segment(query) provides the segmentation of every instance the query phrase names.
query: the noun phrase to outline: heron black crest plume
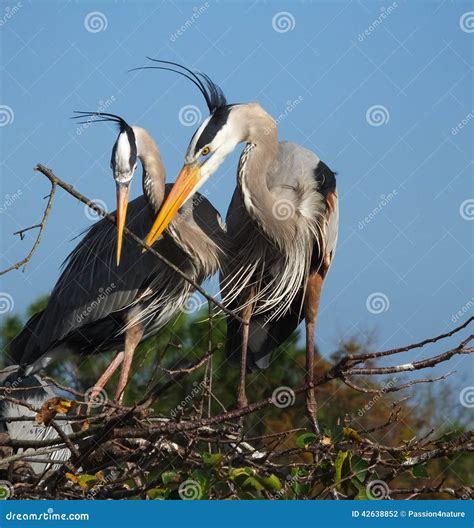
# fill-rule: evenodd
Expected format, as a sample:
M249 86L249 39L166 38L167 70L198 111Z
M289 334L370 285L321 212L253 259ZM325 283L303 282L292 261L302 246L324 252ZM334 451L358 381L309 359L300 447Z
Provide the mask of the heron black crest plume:
M97 117L101 119L93 119L85 121L79 121L80 124L88 124L94 122L102 122L106 121L111 122L116 122L119 126L121 132L126 131L131 129L130 125L121 117L117 115L109 113L98 112L92 111L74 111L74 113L81 114L70 118L72 119L81 119L89 117Z
M169 67L163 66L148 66L132 69L131 71L146 69L155 69L169 71L176 73L188 79L199 89L205 100L211 114L219 108L225 107L227 104L226 98L221 88L216 84L205 74L201 72L195 72L184 66L174 62L156 59L147 56L147 59L157 63L169 65ZM184 71L170 67L172 66L183 69Z
M91 118L97 117L101 119L93 119L85 121L78 121L82 124L87 124L97 122L114 122L119 125L120 133L121 134L125 133L127 137L130 148L130 166L132 167L136 163L137 151L137 145L134 131L130 125L121 117L115 114L98 112L92 112L76 111L73 113L80 114L71 118L72 119L80 119L88 117ZM117 151L118 143L116 142L112 150L111 165L113 167L113 161Z

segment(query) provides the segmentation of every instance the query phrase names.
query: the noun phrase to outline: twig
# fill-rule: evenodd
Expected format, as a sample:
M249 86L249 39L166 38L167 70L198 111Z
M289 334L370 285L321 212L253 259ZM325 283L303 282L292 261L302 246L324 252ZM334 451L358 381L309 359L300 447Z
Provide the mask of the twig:
M459 326L448 332L439 335L435 337L426 339L420 342L402 347L391 349L385 351L362 354L351 354L347 356L350 360L359 362L360 361L365 361L370 359L374 359L400 353L406 352L416 348L421 348L428 344L435 343L443 339L450 337L459 332L468 326L474 321L474 316L472 316ZM471 340L474 336L470 336Z
M463 348L462 344L457 347L446 352L438 355L431 358L414 362L396 366L384 367L362 368L353 368L343 371L343 375L380 375L393 373L413 371L433 367L440 363L448 360L455 355L460 354L469 354L474 352L474 348L469 348L467 349Z
M15 269L18 269L28 263L33 256L39 245L41 241L42 237L51 209L55 195L56 187L56 183L53 181L51 181L51 190L48 196L48 201L44 211L42 219L40 223L21 230L13 234L19 234L23 240L23 233L31 229L38 228L39 230L35 241L30 251L26 257L9 267L4 270L0 271L0 276L5 274Z

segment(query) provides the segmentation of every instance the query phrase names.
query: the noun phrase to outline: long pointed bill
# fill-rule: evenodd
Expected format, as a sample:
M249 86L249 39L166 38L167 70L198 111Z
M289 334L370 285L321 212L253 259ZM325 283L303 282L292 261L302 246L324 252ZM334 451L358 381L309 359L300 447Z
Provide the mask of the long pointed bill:
M117 184L117 210L116 214L117 222L117 236L116 257L116 261L118 267L120 263L122 247L123 243L123 233L125 225L128 205L129 186L122 184Z
M200 165L197 164L193 165L184 165L178 177L167 198L163 204L155 221L146 239L146 243L150 246L158 239L174 217L179 209L186 201L198 184L201 178L200 174L201 170Z

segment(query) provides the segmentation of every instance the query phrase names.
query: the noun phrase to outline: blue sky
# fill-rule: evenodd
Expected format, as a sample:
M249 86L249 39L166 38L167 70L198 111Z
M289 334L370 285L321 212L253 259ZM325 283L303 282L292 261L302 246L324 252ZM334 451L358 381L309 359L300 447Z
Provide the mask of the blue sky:
M340 236L334 264L325 285L316 340L324 355L334 351L342 337L375 333L377 348L399 346L445 331L471 316L474 299L472 267L473 187L473 146L472 4L465 2L222 2L28 2L2 2L0 10L1 60L1 255L1 269L25 256L34 240L34 231L22 241L11 233L39 221L50 184L31 169L40 161L88 196L114 209L115 190L109 167L110 152L117 131L102 123L82 129L69 119L73 111L104 108L148 129L159 143L170 181L174 180L195 127L182 121L206 115L206 107L198 91L187 81L165 72L126 72L131 68L146 64L145 55L178 61L207 73L222 86L230 103L257 100L278 119L280 138L298 142L315 151L337 173L340 202ZM14 299L13 311L21 314L38 295L48 293L57 279L59 265L76 243L71 240L91 223L81 204L59 190L41 246L25 269L2 276L0 288ZM207 185L210 199L224 216L235 184L236 152ZM141 194L140 171L133 185L133 196ZM467 371L468 360L463 360L456 368Z

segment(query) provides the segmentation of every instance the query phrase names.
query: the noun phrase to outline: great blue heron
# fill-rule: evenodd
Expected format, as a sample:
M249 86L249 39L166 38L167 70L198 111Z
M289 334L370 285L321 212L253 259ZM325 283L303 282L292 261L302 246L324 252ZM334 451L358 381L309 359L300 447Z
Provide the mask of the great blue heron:
M143 195L131 201L128 207L127 227L142 239L149 230L171 185L165 185L165 171L157 145L145 129L137 126L130 126L120 117L109 113L80 112L80 117L100 121L116 122L120 129L112 154L111 165L117 188L117 251L115 256L115 228L111 223L104 219L94 224L66 260L64 269L44 310L32 317L10 346L11 361L22 366L25 374L32 375L58 356L76 353L88 355L100 352L117 351L116 356L95 386L92 397L106 384L116 369L123 364L115 396L121 400L127 382L134 352L139 342L153 335L180 311L194 287L150 253L144 253L134 241L125 240L122 247L122 234L127 212L128 190L139 159L143 167ZM224 252L224 230L218 213L208 200L197 194L183 205L181 214L170 223L168 231L154 247L198 284L218 271Z
M335 173L312 152L295 143L279 142L275 120L257 103L228 104L220 88L212 83L214 93L219 94L209 116L193 135L186 153L184 165L147 238L149 245L158 238L183 202L211 176L239 143L246 143L237 169L237 185L227 215L227 233L232 245L221 279L223 298L233 310L239 309L248 326L228 318L227 354L233 359L240 357L240 378L238 401L240 407L247 405L245 378L247 369L267 368L275 347L283 343L304 317L306 326L306 383L308 387L306 405L313 427L318 431L314 388L314 333L322 286L334 255L338 230L338 202ZM193 82L203 88L201 77L209 84L209 77L187 71Z

